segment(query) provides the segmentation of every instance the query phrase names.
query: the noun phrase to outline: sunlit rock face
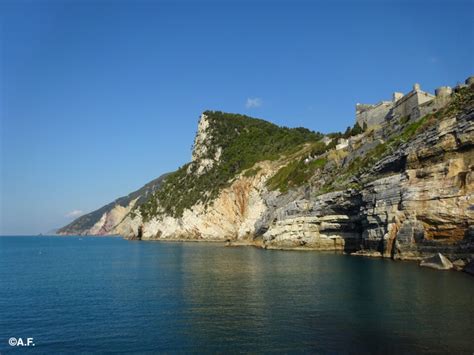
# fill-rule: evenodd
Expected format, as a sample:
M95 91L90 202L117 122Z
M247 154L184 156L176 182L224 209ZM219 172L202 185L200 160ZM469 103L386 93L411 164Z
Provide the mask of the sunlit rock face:
M128 237L133 238L138 232L138 228L142 226L142 239L190 239L213 240L251 240L255 235L255 227L267 208L261 192L265 191L265 183L268 175L274 172L274 164L268 163L261 163L261 168L255 176L247 177L241 175L228 187L223 189L210 206L206 207L202 204L198 204L189 209L184 211L183 216L178 218L169 216L158 216L144 223L139 215L134 218L127 218L117 226L116 231L120 231Z
M440 252L449 259L468 264L474 254L474 182L474 95L471 88L462 100L450 100L446 109L437 116L426 116L419 121L430 123L417 128L416 121L407 123L391 122L381 131L368 130L349 139L347 147L340 149L330 148L319 155L312 153L310 144L303 144L293 151L270 160L263 160L231 177L212 199L186 207L179 216L164 212L160 207L160 201L156 200L158 212L149 218L142 217L139 207L140 197L112 207L95 217L95 223L82 231L88 234L120 234L126 237L146 240L163 239L214 240L249 243L269 248L301 248L338 251L403 259L420 259ZM220 140L222 146L214 145L215 123L204 113L200 118L192 152L192 160L183 173L187 180L214 174L224 161L228 141ZM325 163L304 181L283 191L269 188L269 180L293 163L305 161L303 167L319 161ZM354 166L361 167L360 161L365 163L356 175ZM151 192L146 199L157 198ZM244 124L239 132L247 130Z
M200 175L208 171L217 163L218 163L222 153L222 147L216 147L216 151L213 156L209 155L209 147L212 143L212 129L207 115L202 114L199 121L197 131L194 142L192 156L192 161L188 168L188 173L192 173L193 167L198 167L194 170L196 175Z
M308 200L292 201L275 209L273 221L264 235L270 245L295 246L311 246L324 249L332 244L326 238L334 241L334 249L356 250L360 253L407 259L420 257L440 251L453 258L472 258L474 242L474 174L474 110L468 108L466 112L455 117L445 117L436 125L421 134L413 141L388 155L374 165L366 175L371 179L358 190L349 190L312 197Z

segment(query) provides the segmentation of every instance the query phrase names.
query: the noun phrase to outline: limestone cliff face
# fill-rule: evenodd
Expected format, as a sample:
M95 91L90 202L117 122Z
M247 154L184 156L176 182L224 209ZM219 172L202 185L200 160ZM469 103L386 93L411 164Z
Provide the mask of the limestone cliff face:
M88 234L97 235L101 235L114 234L115 229L132 210L135 206L138 198L134 198L128 205L124 206L117 204L110 210L104 213L98 221L88 230Z
M306 196L278 207L273 211L269 210L267 220L271 221L263 236L268 247L284 248L301 247L323 250L347 250L352 251L357 248L357 242L360 238L360 218L357 212L360 207L361 200L360 195L351 190L346 191L334 192L312 197Z
M265 162L259 164L260 171L253 177L238 176L228 188L224 188L209 208L199 204L186 211L180 219L166 216L142 222L139 216L134 220L126 220L125 224L134 226L125 234L130 237L137 236L141 227L142 239L251 240L260 236L267 248L304 248L378 254L389 257L408 258L417 258L436 251L458 256L469 255L473 249L473 216L474 119L473 111L460 116L443 119L437 124L376 163L365 175L372 178L359 189L354 188L318 195L307 185L284 194L267 191L266 182L285 162Z
M336 249L401 258L418 258L437 251L456 257L470 257L474 250L474 111L472 107L458 117L448 117L418 136L415 140L402 146L375 164L365 176L374 179L357 190L352 189L298 199L273 210L274 220L264 234L268 246L296 247L305 246L320 249Z
M472 87L463 94L468 99L460 100L435 116L424 117L423 125L389 122L383 130L363 132L348 140L348 144L312 153L313 146L299 136L293 136L291 142L300 137L303 143L276 158L259 160L243 169L233 157L260 135L259 129L276 135L267 141L276 144L283 131L257 120L248 126L239 118L238 124L226 122L225 128L215 129L216 120L203 113L198 125L191 162L176 175L172 183L156 189L167 189L169 194L148 194L148 209L138 208L141 199L131 199L126 203L109 208L86 230L86 234L120 234L131 239L154 240L215 240L253 243L269 248L304 248L320 250L332 250L405 259L414 259L440 252L452 258L471 259L474 252L474 96ZM304 161L301 175L293 176L288 172L286 179L298 181L283 192L269 188L269 180ZM195 194L198 186L211 186L225 172L230 178L213 196L209 191L198 191L200 196L188 200L186 194ZM259 148L258 143L255 149L242 153L254 160ZM222 132L232 134L232 139L243 141L233 146ZM179 213L171 207L175 198L183 206ZM230 169L236 169L236 175L229 174ZM195 201L187 206L185 201ZM361 161L367 164L361 168ZM307 179L301 183L301 176Z
M165 174L148 183L141 188L102 207L92 212L78 218L66 226L58 230L58 234L67 235L101 235L114 234L116 226L121 223L124 218L135 208L145 202L161 185L169 174Z
M198 127L193 146L192 161L187 170L188 174L192 172L195 167L195 174L199 176L211 169L214 165L219 163L219 160L222 153L222 147L217 146L213 155L209 156L209 148L213 143L213 138L212 127L206 114L202 114L198 123Z
M128 217L115 227L114 232L121 234L129 238L134 238L139 235L141 239L181 239L216 240L251 240L255 235L255 227L267 208L262 193L266 189L265 184L267 179L275 170L276 165L269 162L259 163L260 169L256 175L247 178L241 173L230 186L221 190L217 198L207 207L200 203L185 211L181 217L174 217L166 215L157 216L148 221L144 222L141 216Z
M451 254L468 254L473 252L474 235L472 228L474 224L473 196L474 186L473 180L474 160L474 111L472 106L462 114L455 117L447 117L438 124L421 134L410 144L400 148L393 156L405 162L404 170L392 176L390 181L378 180L362 191L363 196L370 220L367 229L368 233L363 235L364 242L373 247L373 242L380 240L380 249L385 253L402 257L416 257L436 250ZM383 198L386 193L389 197Z

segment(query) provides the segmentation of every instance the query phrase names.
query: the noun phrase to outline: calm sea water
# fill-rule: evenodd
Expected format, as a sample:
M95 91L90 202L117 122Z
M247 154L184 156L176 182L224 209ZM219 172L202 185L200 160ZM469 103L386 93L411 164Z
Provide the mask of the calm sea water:
M41 237L0 237L0 352L46 352L92 351L97 352L138 352L155 351L178 352L250 352L437 353L474 353L474 277L462 273L442 272L420 268L415 264L313 252L267 251L248 247L231 249L218 244L194 243L131 242L117 238ZM17 349L7 345L10 337L23 338L32 337L36 347Z

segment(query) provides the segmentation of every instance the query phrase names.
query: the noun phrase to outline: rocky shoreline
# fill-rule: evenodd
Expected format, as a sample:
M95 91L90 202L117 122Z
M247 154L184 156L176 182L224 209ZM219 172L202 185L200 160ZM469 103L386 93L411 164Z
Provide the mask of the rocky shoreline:
M266 250L275 251L293 251L320 252L371 258L378 258L390 260L397 262L416 262L421 267L426 267L438 270L446 270L463 271L474 276L474 259L470 260L457 259L452 262L442 254L438 253L430 257L410 256L392 258L375 251L363 250L349 253L342 250L332 249L323 249L315 247L303 247L293 246L295 247L284 246L266 245L262 239L234 240L236 241L216 239L212 240L202 239L192 239L179 238L175 239L151 239L146 241L154 242L175 243L213 243L222 244L228 247L253 247ZM129 240L135 239L125 238Z

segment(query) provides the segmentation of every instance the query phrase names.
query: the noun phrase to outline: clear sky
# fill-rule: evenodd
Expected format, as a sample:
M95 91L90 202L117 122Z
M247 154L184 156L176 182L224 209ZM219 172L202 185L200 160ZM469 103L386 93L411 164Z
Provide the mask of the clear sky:
M454 85L474 73L474 1L449 0L441 1L257 1L147 1L1 0L0 5L1 27L1 127L1 207L0 234L24 234L44 232L64 225L81 213L89 212L140 187L148 181L189 161L198 118L202 110L211 109L248 114L290 127L301 126L324 132L341 130L354 123L355 102L372 103L391 98L392 91L408 92L416 81L429 92L439 85Z

